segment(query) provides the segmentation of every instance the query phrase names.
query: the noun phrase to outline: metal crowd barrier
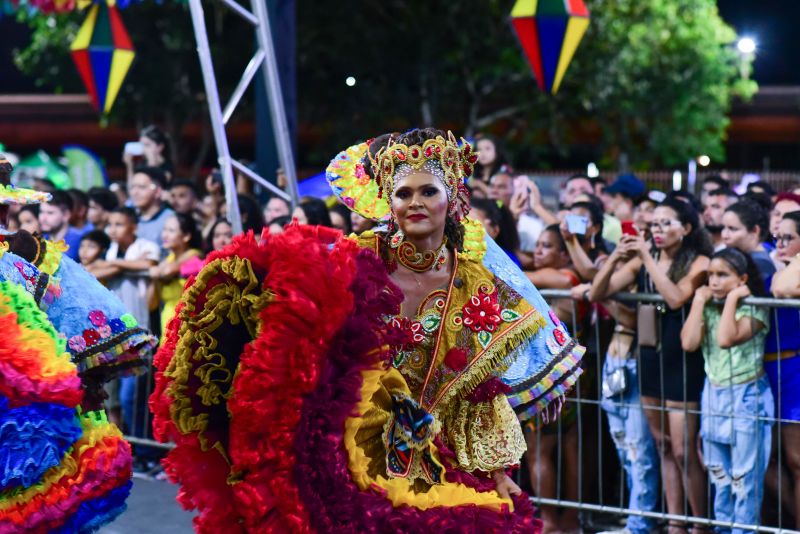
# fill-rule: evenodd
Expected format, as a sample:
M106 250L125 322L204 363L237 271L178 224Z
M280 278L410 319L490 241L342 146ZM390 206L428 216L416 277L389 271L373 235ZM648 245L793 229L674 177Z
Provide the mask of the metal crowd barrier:
M800 484L792 489L795 479L785 467L784 430L800 421L778 417L781 391L773 391L776 403L775 417L769 418L726 413L717 415L733 416L733 420L755 419L772 423L772 462L761 483L777 490L772 492L765 486L759 525L745 525L713 519L713 485L705 468L705 516L693 516L684 491L681 513L668 513L660 468L658 472L659 492L657 509L653 511L629 508L626 474L618 458L615 443L611 437L606 416L600 406L602 398L601 384L608 340L596 319L580 338L587 348L584 364L585 372L565 406L572 405L574 421L564 413L550 425L556 425L557 442L552 467L555 473L555 487L537 488L524 468L517 473L517 482L532 495L532 501L540 507L550 507L554 516L578 512L581 527L588 531L624 529L627 516L636 516L656 519L658 529L666 530L668 526L690 529L719 527L724 530L737 529L761 532L797 532L796 497L783 494L787 490L800 492ZM800 315L800 299L781 299L748 297L743 303L768 308L773 327L778 327L777 308L791 309ZM578 330L577 302L572 300L570 290L545 290L540 291L548 302L566 299L571 301L572 320L566 322L572 334ZM664 303L663 298L657 294L620 293L612 299L628 303ZM665 407L662 396L661 406L648 406L647 410L659 411L663 421L669 412L679 411L687 415L701 416L701 409ZM535 438L529 438L529 454L540 455L540 445L548 443L544 427L533 431ZM778 340L777 381L781 385L781 364L787 351L781 349L781 332L776 330ZM685 447L699 446L699 416L696 436L688 436L684 425ZM614 401L616 406L640 409L642 404L630 405ZM573 449L577 440L577 453L568 451L571 439ZM577 465L569 466L569 460L576 457ZM795 347L790 353L800 355L800 349ZM658 449L659 460L664 456Z
M625 474L618 460L615 446L609 432L605 415L600 407L600 383L605 355L602 343L604 335L596 321L586 333L593 344L587 344L585 337L581 341L588 346L584 366L585 372L565 406L574 405L574 432L564 432L563 415L549 424L557 426L554 461L555 485L547 498L530 482L527 470L521 468L516 474L518 483L532 495L532 499L539 507L548 506L564 510L577 510L581 526L587 530L607 530L622 529L627 515L655 518L665 529L669 521L708 527L737 528L762 532L790 532L795 525L792 517L798 512L784 508L784 486L791 487L794 482L791 477L785 485L783 432L774 432L772 448L777 469L777 494L764 493L765 513L760 525L741 525L713 520L712 482L706 481L706 517L692 516L685 494L682 514L668 514L663 490L660 490L658 511L646 511L628 508ZM145 431L140 427L137 432L126 431L125 437L133 444L136 451L158 456L174 446L153 441L150 428L153 421L146 404L153 387L152 372L139 378L134 418L143 418ZM771 309L774 315L776 308L793 308L800 314L800 299L749 298L743 302ZM655 294L617 294L614 300L632 303L661 303L663 298ZM546 300L571 299L570 290L541 290ZM686 414L700 415L700 409L653 407L664 415L678 409ZM572 300L571 332L576 332L578 319L576 302ZM797 425L799 421L772 418L773 425ZM541 450L542 430L536 432L536 449ZM566 479L568 474L577 480L574 488ZM573 451L571 458L565 446L570 440ZM777 371L780 378L780 358ZM773 392L778 399L780 392ZM800 485L793 490L800 492Z

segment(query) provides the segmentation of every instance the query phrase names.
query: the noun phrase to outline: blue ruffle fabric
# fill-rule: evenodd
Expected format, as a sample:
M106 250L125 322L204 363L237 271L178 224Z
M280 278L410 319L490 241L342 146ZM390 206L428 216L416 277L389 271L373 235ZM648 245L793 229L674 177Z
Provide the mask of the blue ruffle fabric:
M105 495L99 498L83 502L78 509L60 528L53 530L51 534L62 534L89 533L94 532L104 525L112 521L127 509L125 502L130 493L132 486L132 481L128 481L125 485L115 488Z
M28 487L36 483L47 470L59 464L67 450L80 438L82 431L75 409L51 403L37 403L10 409L7 398L0 396L0 489L4 490L20 486Z

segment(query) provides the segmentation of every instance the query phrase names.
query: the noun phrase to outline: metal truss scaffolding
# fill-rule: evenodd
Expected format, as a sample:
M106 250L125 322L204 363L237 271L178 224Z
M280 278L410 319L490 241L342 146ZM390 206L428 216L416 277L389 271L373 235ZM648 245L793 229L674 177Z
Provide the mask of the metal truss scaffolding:
M226 105L222 108L212 59L201 0L189 0L190 7L216 148L225 191L228 217L236 233L241 233L242 227L233 168L262 185L273 193L297 205L298 191L294 159L273 43L266 0L251 0L252 11L247 10L234 0L218 0L256 29L257 46L254 54ZM269 99L271 118L276 141L279 160L287 178L287 192L276 186L243 164L231 157L225 128L245 92L260 69L263 75Z

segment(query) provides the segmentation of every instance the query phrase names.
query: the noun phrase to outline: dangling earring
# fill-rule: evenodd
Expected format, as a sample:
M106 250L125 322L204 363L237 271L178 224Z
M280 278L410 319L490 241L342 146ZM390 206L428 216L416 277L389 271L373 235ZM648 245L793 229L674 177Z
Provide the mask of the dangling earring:
M404 242L405 236L402 230L398 229L391 237L390 244L391 248L396 249ZM391 231L390 234L391 235Z

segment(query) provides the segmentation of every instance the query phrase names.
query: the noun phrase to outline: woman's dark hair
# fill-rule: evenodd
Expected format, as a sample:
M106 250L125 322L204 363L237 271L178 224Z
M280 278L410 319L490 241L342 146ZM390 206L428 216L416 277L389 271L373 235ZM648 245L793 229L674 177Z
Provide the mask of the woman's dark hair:
M108 249L111 243L109 236L105 232L101 230L93 230L88 232L81 237L81 241L88 240L93 242L97 244L101 250L100 255L101 259L105 254Z
M288 216L279 216L270 221L269 225L278 225L282 227L284 227L292 222L292 217Z
M336 212L342 217L344 221L345 227L343 231L344 235L348 235L352 233L351 212L349 208L343 204L338 203L331 208L330 208L329 212Z
M245 233L252 230L257 238L261 233L264 225L263 218L263 213L259 206L257 200L250 195L244 194L237 194L239 209L242 222L242 226Z
M173 216L177 219L181 233L190 236L188 247L191 249L200 249L203 245L201 234L193 217L186 214L175 213Z
M476 135L473 146L477 151L477 143L482 140L487 140L493 143L495 150L495 159L489 166L490 171L488 174L489 177L493 176L498 173L501 167L509 165L509 159L503 145L496 137L486 134L480 134ZM482 181L485 168L478 162L476 161L473 176Z
M773 187L767 182L763 181L757 181L749 184L748 183L747 190L748 193L756 189L760 189L769 196L775 195L775 191Z
M656 207L667 207L676 213L678 221L683 225L690 224L691 230L683 239L679 249L667 273L669 279L676 283L687 274L692 263L698 256L710 256L713 252L713 246L709 235L705 229L700 226L698 214L690 202L669 196Z
M507 207L499 205L497 201L483 198L474 198L471 202L473 208L478 209L484 212L493 225L497 227L499 231L496 242L499 247L504 250L513 252L518 248L520 243L518 231L513 216Z
M791 212L785 213L782 220L790 220L794 222L795 226L795 231L800 235L800 211L793 211Z
M720 259L724 261L740 276L747 274L748 278L746 284L753 296L762 296L766 295L765 286L761 275L757 266L750 255L735 247L727 247L715 253L710 259Z
M361 159L365 172L370 178L374 180L374 174L372 169L371 160L375 158L379 150L387 146L390 140L395 140L402 135L398 132L389 132L375 137L371 142L368 148L368 154Z
M332 227L332 223L330 217L327 206L323 200L313 197L304 197L300 202L298 206L304 213L307 220L307 224L312 225L317 225L321 226Z
M760 203L754 200L746 198L735 203L728 207L725 211L730 212L735 214L748 231L753 231L754 228L758 227L759 233L759 239L763 241L769 237L769 217L768 213Z
M40 208L39 204L30 204L26 205L23 205L17 213L17 220L19 213L25 211L30 212L34 217L38 218L40 212Z
M218 226L222 224L226 224L232 227L232 225L227 219L223 218L218 218L213 224L208 232L204 246L204 251L208 254L214 250L213 245L213 239L214 233Z

